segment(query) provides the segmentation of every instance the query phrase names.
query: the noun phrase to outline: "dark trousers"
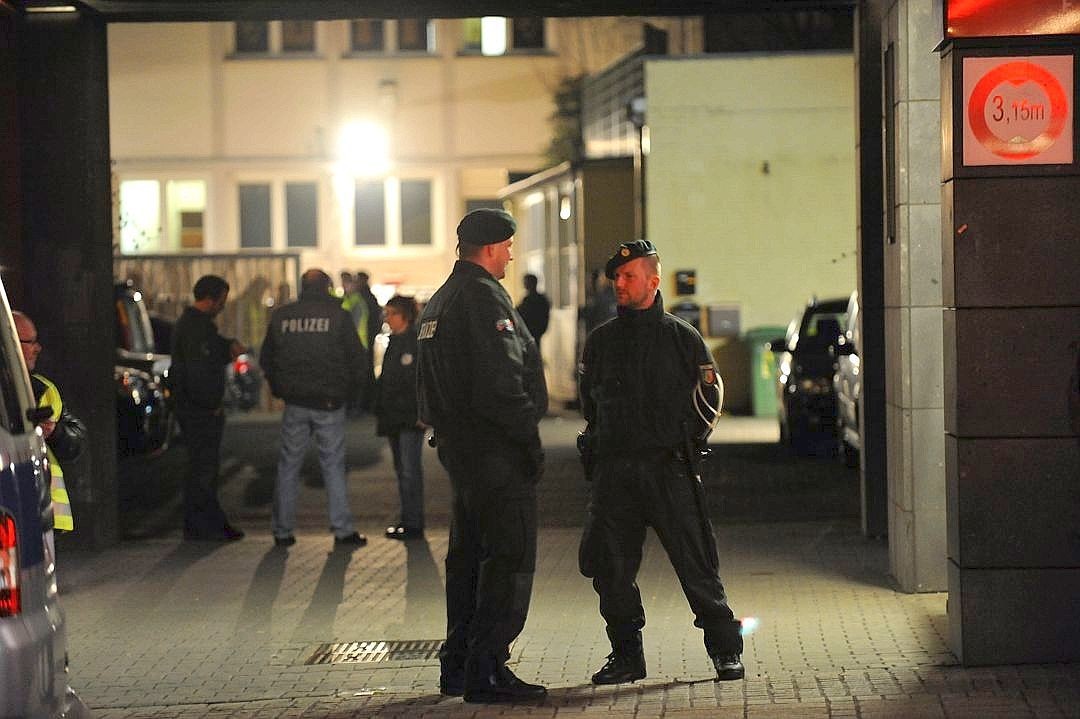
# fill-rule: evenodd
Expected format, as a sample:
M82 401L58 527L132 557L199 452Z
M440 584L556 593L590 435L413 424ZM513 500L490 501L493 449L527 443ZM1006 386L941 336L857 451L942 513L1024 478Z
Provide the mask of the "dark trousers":
M470 450L445 446L440 439L439 457L449 474L453 491L453 502L446 570L447 636L440 655L445 665L463 665L466 659L491 658L502 664L509 658L509 646L522 630L527 616L535 567L537 528L535 478L526 474L527 457L525 452L514 447L475 448Z
M724 588L718 575L718 555L711 523L707 516L705 498L700 482L692 478L684 462L666 453L647 456L600 458L594 467L589 515L580 550L581 572L592 580L614 649L631 650L640 646L640 631L645 624L645 614L636 580L647 526L652 526L670 559L695 618L695 625L704 630L705 647L710 656L742 653L741 625L728 606Z
M217 498L218 475L220 462L220 451L224 428L224 413L204 411L178 411L177 416L188 453L188 465L184 488L184 531L193 534L218 534L222 532L227 520Z

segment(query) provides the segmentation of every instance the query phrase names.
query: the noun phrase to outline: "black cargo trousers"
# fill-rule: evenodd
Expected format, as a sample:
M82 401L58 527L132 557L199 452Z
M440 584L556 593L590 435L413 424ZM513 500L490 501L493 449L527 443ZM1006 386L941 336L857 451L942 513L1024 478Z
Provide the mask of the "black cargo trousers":
M535 569L537 533L536 475L527 450L512 444L484 444L469 442L468 446L448 441L439 436L437 455L449 474L453 495L448 554L446 562L447 637L439 655L445 666L463 666L467 658L491 657L500 664L508 661L510 645L523 629L529 606Z
M640 630L645 626L645 615L636 579L641 562L646 526L652 526L667 553L695 617L694 625L704 630L704 644L710 657L742 654L741 623L734 617L718 574L718 553L701 481L691 476L684 458L671 451L658 451L597 458L593 472L589 513L579 552L580 571L592 580L614 650L632 652L641 647Z

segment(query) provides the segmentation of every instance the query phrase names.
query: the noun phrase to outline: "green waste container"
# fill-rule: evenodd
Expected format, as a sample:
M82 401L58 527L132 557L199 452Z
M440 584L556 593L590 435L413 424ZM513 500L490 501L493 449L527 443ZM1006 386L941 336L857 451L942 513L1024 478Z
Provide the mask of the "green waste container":
M777 412L776 401L776 363L774 355L769 348L769 341L785 336L786 326L764 326L748 329L744 335L744 340L749 349L752 396L752 411L755 416L775 416Z

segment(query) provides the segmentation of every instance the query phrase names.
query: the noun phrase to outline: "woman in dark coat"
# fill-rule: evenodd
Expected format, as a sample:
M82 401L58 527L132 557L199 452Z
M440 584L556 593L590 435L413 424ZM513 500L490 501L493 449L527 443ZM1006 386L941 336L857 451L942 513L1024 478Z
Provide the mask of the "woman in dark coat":
M400 491L401 511L399 523L386 529L385 535L389 538L403 540L423 537L424 523L422 453L424 427L418 418L416 387L416 368L417 334L415 323L418 316L418 306L413 298L396 295L387 302L384 309L386 321L391 333L388 347L383 358L381 374L378 380L374 407L378 435L387 437L391 448Z

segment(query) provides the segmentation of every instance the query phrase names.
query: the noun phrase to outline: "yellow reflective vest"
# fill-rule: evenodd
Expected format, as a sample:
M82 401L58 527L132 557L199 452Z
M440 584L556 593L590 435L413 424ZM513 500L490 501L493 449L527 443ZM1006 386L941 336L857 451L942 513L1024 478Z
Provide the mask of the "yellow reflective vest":
M47 454L51 476L51 496L53 504L54 522L54 529L73 532L74 527L73 516L68 494L64 480L63 471L52 450L47 447ZM58 389L51 381L39 374L34 374L33 377L44 385L45 389L38 401L38 408L48 407L53 411L49 419L54 422L58 421L63 411L63 402Z

